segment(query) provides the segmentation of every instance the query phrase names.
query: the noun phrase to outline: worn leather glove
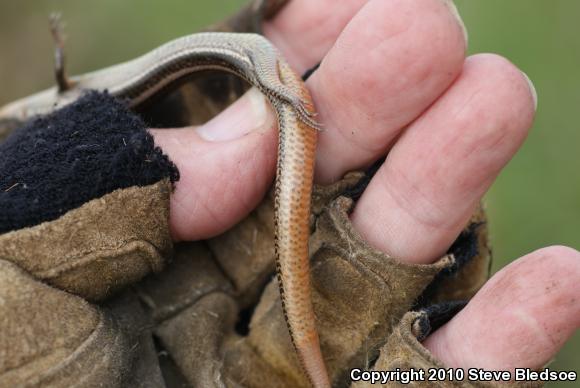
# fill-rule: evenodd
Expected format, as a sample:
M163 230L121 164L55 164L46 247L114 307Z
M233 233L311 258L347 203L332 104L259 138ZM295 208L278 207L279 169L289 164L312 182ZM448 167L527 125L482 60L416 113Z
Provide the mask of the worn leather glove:
M141 121L108 96L94 93L46 118L34 121L17 130L2 145L4 170L13 172L4 179L4 186L14 178L20 183L3 196L2 233L0 237L0 256L3 267L2 298L3 367L0 381L4 384L53 384L63 387L78 379L90 385L168 384L175 380L198 386L240 383L249 386L306 386L305 382L293 353L273 277L273 205L269 197L236 228L210 241L177 245L175 260L164 272L149 277L121 295L102 301L152 271L160 271L172 257L167 222L171 181L177 179L175 168L153 145ZM455 297L468 298L482 281L489 260L482 219L476 220L457 245L455 253L430 266L404 265L368 247L350 226L347 214L353 200L339 195L358 196L368 178L358 172L329 187L317 188L314 195L311 245L315 302L324 352L334 380L344 385L346 370L374 358L393 326L412 305L446 297L434 282L425 301L417 298L440 271L457 272L458 267L472 268L459 288L454 288ZM71 188L55 198L50 196L56 183ZM35 159L51 155L55 161L48 169ZM88 159L82 156L91 147L99 148ZM38 204L24 210L21 202ZM165 360L159 363L154 346ZM86 300L100 303L98 307L89 305ZM97 146L106 137L108 146ZM27 162L19 167L18 158ZM440 283L450 280L441 275ZM79 171L86 173L81 181Z
M198 243L187 245L191 253L176 258L180 263L141 284L139 290L142 300L146 301L157 323L155 332L160 342L188 381L195 386L294 387L308 385L295 357L283 316L276 281L268 280L263 291L264 278L271 279L273 272L273 230L271 201L265 201L245 220L229 232L203 244ZM488 266L489 254L486 244L485 224L480 215L476 216L454 248L454 252L431 265L413 265L403 264L369 247L352 228L347 218L352 200L340 194L355 192L363 174L350 174L343 180L329 187L317 187L315 195L315 225L311 240L314 298L323 351L335 386L349 386L349 368L367 366L377 357L378 351L405 312L417 303L430 304L432 300L446 301L448 287L453 287L454 296L465 300L472 295ZM199 271L204 265L210 275L200 279ZM457 311L457 303L446 305ZM201 256L206 265L198 261Z
M177 171L147 135L142 122L106 95L93 95L47 118L22 126L1 144L3 171L20 168L2 177L6 189L0 230L0 386L214 386L287 387L307 386L292 348L282 310L274 274L273 208L270 196L239 225L212 240L172 245L167 224L171 182L178 179ZM415 340L409 347L410 338L421 339L456 313L487 279L490 258L484 214L479 210L446 256L431 265L409 265L376 251L363 241L349 223L348 212L370 178L370 173L353 173L331 186L315 188L310 247L312 258L313 295L323 353L335 386L349 386L351 368L425 368L438 365ZM228 76L217 75L192 83L138 114L157 125L176 125L206 120L244 92L243 83ZM224 30L244 30L257 25L268 8L250 7L224 26ZM0 134L12 131L16 124L4 122ZM54 155L54 164L41 166L47 155Z

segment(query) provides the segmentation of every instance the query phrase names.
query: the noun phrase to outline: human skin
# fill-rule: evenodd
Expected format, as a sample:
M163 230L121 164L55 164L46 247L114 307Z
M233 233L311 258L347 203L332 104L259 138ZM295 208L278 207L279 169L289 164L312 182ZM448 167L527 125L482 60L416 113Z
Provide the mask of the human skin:
M325 129L320 133L316 173L317 183L331 183L348 171L364 168L388 153L386 160L358 202L350 218L354 226L370 244L392 256L411 263L432 263L446 251L468 220L474 208L499 173L521 146L532 124L537 102L535 91L527 77L506 59L489 53L466 57L466 31L452 4L445 0L355 0L346 2L294 0L264 27L265 34L280 50L297 72L303 72L323 59L320 67L307 82ZM497 273L459 314L425 340L423 344L449 367L477 367L498 371L518 367L538 368L548 362L580 325L580 253L567 247L549 247L528 254ZM242 219L261 201L275 174L277 135L274 113L257 91L252 91L205 125L184 130L152 130L155 140L180 169L181 178L171 199L170 227L175 240L195 240L218 235Z

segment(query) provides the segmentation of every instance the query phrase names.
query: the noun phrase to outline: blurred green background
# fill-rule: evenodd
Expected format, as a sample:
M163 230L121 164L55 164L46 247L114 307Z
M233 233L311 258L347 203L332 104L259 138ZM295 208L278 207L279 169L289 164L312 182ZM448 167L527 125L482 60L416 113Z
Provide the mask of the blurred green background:
M491 217L491 228L495 259L494 272L518 257L544 246L561 244L580 249L580 180L577 172L580 165L580 128L577 115L580 111L580 0L455 0L469 31L470 53L493 52L506 56L528 74L536 86L539 97L539 108L534 128L522 149L503 172L487 196L486 201ZM66 27L69 72L74 74L92 70L132 58L172 38L191 33L229 14L243 4L244 0L215 0L211 2L134 0L79 1L75 0L18 1L0 0L0 105L52 85L53 47L48 28L47 15L52 11L63 11ZM557 369L580 370L580 333L577 333L556 358L551 366ZM551 387L576 386L572 384L551 383Z

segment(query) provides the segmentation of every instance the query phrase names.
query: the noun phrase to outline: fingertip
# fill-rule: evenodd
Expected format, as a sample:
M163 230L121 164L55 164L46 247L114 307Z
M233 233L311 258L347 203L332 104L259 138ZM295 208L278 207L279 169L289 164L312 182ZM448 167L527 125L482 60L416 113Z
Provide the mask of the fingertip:
M334 43L336 39L350 20L369 0L343 1L339 2L332 0L293 0L286 5L276 16L273 20L267 21L263 28L265 36L275 44L297 72L302 73L319 63Z
M481 90L488 91L490 97L488 103L484 108L491 109L498 114L501 119L510 122L509 128L520 130L524 138L534 121L537 103L537 94L532 82L518 67L505 57L490 53L483 53L470 56L466 60L463 72L477 74Z
M533 82L530 78L526 73L522 71L522 74L525 78L528 84L533 103L534 109L534 111L537 111L538 105L538 96L537 91Z
M533 97L527 81L518 68L505 58L492 54L480 54L468 58L459 77L447 91L404 131L391 150L385 164L380 168L354 210L352 219L361 234L374 246L407 262L424 263L432 262L449 248L467 222L474 208L501 170L515 154L529 133L534 117ZM421 238L422 244L415 244L416 239Z
M453 0L443 0L443 1L447 6L451 15L456 19L457 23L463 34L465 46L467 48L469 40L469 35L466 27Z
M401 0L381 1L374 0L367 3L350 22L322 62L320 68L308 81L322 121L331 129L320 136L316 177L318 182L327 183L348 171L366 167L386 152L400 132L443 93L460 73L464 61L466 46L463 30L445 2L439 0L405 1Z
M513 370L517 368L540 368L552 359L563 345L580 326L580 300L578 292L580 281L580 252L567 247L555 246L535 251L517 260L497 273L478 293L466 307L449 322L435 332L425 340L423 345L450 367L475 368L483 368L489 370Z

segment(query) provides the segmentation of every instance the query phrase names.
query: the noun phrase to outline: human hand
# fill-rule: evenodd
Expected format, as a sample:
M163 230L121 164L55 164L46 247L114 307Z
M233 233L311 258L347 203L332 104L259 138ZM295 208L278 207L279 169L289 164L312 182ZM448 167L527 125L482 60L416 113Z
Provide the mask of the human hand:
M466 36L452 5L442 0L383 0L336 3L294 0L263 30L298 72L303 72L324 58L319 69L307 83L320 114L318 119L326 129L320 133L316 175L317 183L329 183L340 178L347 171L364 168L388 153L387 159L355 207L350 219L361 235L377 249L411 263L431 263L441 256L456 238L486 190L523 142L535 114L535 93L525 77L511 62L494 55L477 55L465 59ZM526 255L496 275L454 319L426 339L424 345L449 366L492 369L537 368L545 364L580 325L580 303L576 285L580 279L580 254L569 248L551 247ZM152 131L158 143L179 167L182 177L171 200L171 229L175 240L196 240L219 234L243 218L261 200L275 173L277 135L274 113L254 90L208 124L189 130Z

